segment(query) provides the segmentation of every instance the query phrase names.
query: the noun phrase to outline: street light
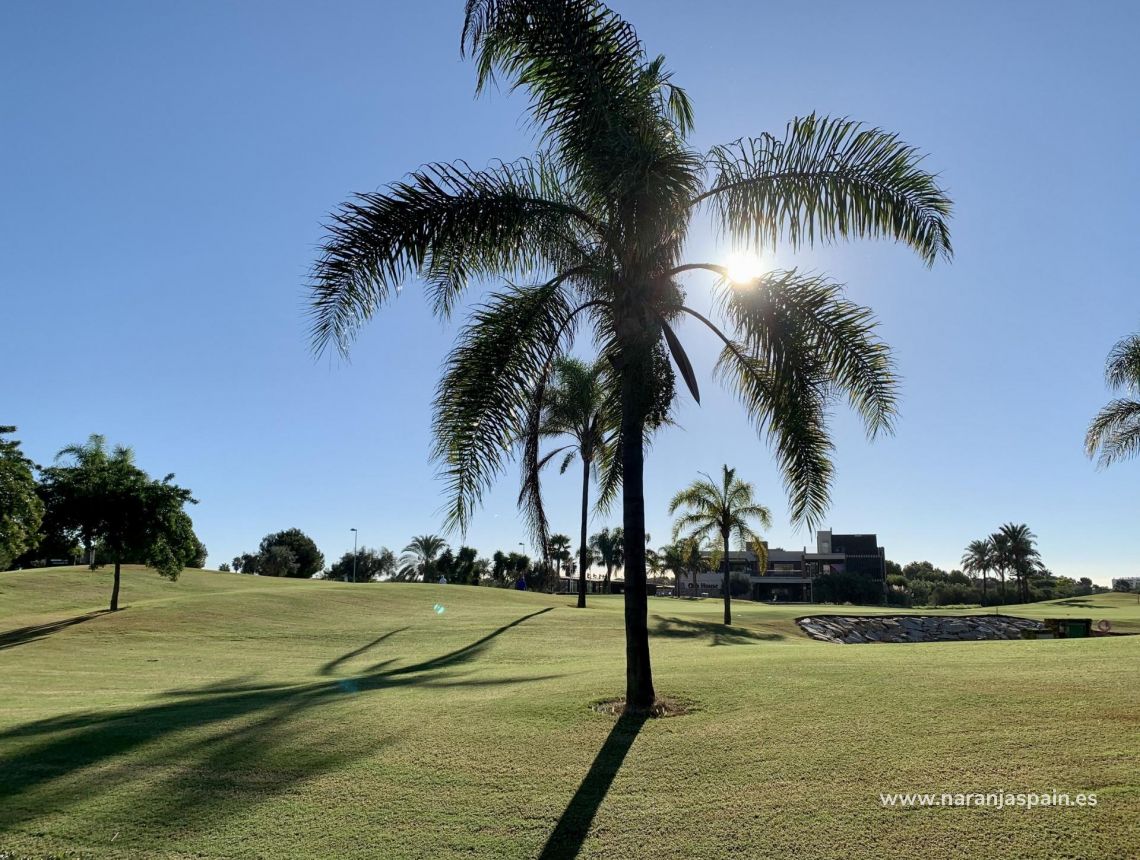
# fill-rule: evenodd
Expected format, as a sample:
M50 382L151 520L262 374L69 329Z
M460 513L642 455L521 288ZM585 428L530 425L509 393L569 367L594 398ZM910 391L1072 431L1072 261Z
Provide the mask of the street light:
M354 536L353 564L352 571L352 580L354 584L356 581L357 553L357 545L358 533L356 528L349 529L353 532Z

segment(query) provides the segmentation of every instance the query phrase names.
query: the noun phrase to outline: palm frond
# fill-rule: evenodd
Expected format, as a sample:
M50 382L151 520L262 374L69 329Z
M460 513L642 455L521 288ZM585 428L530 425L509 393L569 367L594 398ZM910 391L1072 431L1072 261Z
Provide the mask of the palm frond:
M721 229L739 243L758 248L773 248L780 237L785 236L793 248L845 238L889 237L909 245L930 266L939 256L949 259L952 255L948 225L952 204L935 176L922 168L923 155L893 134L845 119L822 117L812 114L789 122L782 140L769 134L712 148L707 161L713 176L709 189L693 201L710 201Z
M1106 367L1106 381L1111 388L1134 392L1140 395L1140 334L1135 334L1119 341L1110 352Z
M1099 411L1090 424L1085 441L1086 454L1091 458L1098 456L1098 466L1102 468L1140 453L1140 401L1116 398Z
M537 287L517 287L497 294L474 311L449 359L437 392L434 425L436 443L433 457L440 463L449 498L447 525L465 531L472 511L503 467L518 439L523 438L537 383L550 366L550 355L560 349L562 340L572 338L573 312L559 278Z
M772 272L747 284L728 286L721 280L717 292L720 303L750 355L761 356L777 376L800 372L793 366L807 358L834 386L845 393L853 408L862 416L869 437L892 430L898 407L898 383L889 347L874 334L878 324L871 310L843 298L842 287L820 276L802 275L794 270Z
M485 170L474 170L462 163L428 165L381 192L358 195L333 212L310 283L311 340L318 354L332 343L345 355L358 327L392 298L406 279L419 276L427 281L437 312L445 315L472 278L525 276L534 270L561 271L586 263L593 221L585 212L558 195L551 171L527 159Z
M820 521L829 503L833 467L831 457L833 446L826 429L827 401L825 382L810 371L788 372L778 376L764 360L749 356L741 344L728 344L722 351L714 372L734 390L758 431L763 432L774 447L790 502L792 521L813 528Z

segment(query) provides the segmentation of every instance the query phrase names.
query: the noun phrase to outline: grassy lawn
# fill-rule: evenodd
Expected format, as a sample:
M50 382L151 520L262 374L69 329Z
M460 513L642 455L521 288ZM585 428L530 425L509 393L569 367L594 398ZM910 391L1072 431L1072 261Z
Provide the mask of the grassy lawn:
M649 601L658 692L693 702L693 713L644 723L597 714L587 704L623 692L622 598L592 598L590 610L575 610L571 598L456 586L306 582L191 571L172 584L145 570L124 572L124 612L98 615L110 592L110 573L58 569L0 574L0 857L296 858L303 857L864 858L1126 858L1140 855L1140 638L848 646L819 643L802 637L792 620L811 608L736 603L733 629L722 628L718 601ZM879 792L1049 792L1096 792L1096 808L1003 809L882 807ZM1008 609L1021 615L1109 618L1115 629L1140 630L1136 597L1111 595Z

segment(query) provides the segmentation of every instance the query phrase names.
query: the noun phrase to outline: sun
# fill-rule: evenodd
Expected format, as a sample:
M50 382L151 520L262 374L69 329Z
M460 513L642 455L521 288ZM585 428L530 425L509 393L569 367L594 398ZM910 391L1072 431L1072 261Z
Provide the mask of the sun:
M733 252L727 259L725 265L728 277L731 282L738 284L748 283L764 275L766 271L762 258L758 255L744 252Z

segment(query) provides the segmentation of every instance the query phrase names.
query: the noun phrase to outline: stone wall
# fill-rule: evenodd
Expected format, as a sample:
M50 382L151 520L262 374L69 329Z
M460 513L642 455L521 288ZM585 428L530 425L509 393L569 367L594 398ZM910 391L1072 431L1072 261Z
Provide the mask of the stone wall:
M885 642L889 643L1013 639L1020 639L1024 630L1044 630L1041 622L1029 619L1000 615L952 616L895 615L863 616L823 615L799 618L796 623L810 636L819 640L841 644Z

